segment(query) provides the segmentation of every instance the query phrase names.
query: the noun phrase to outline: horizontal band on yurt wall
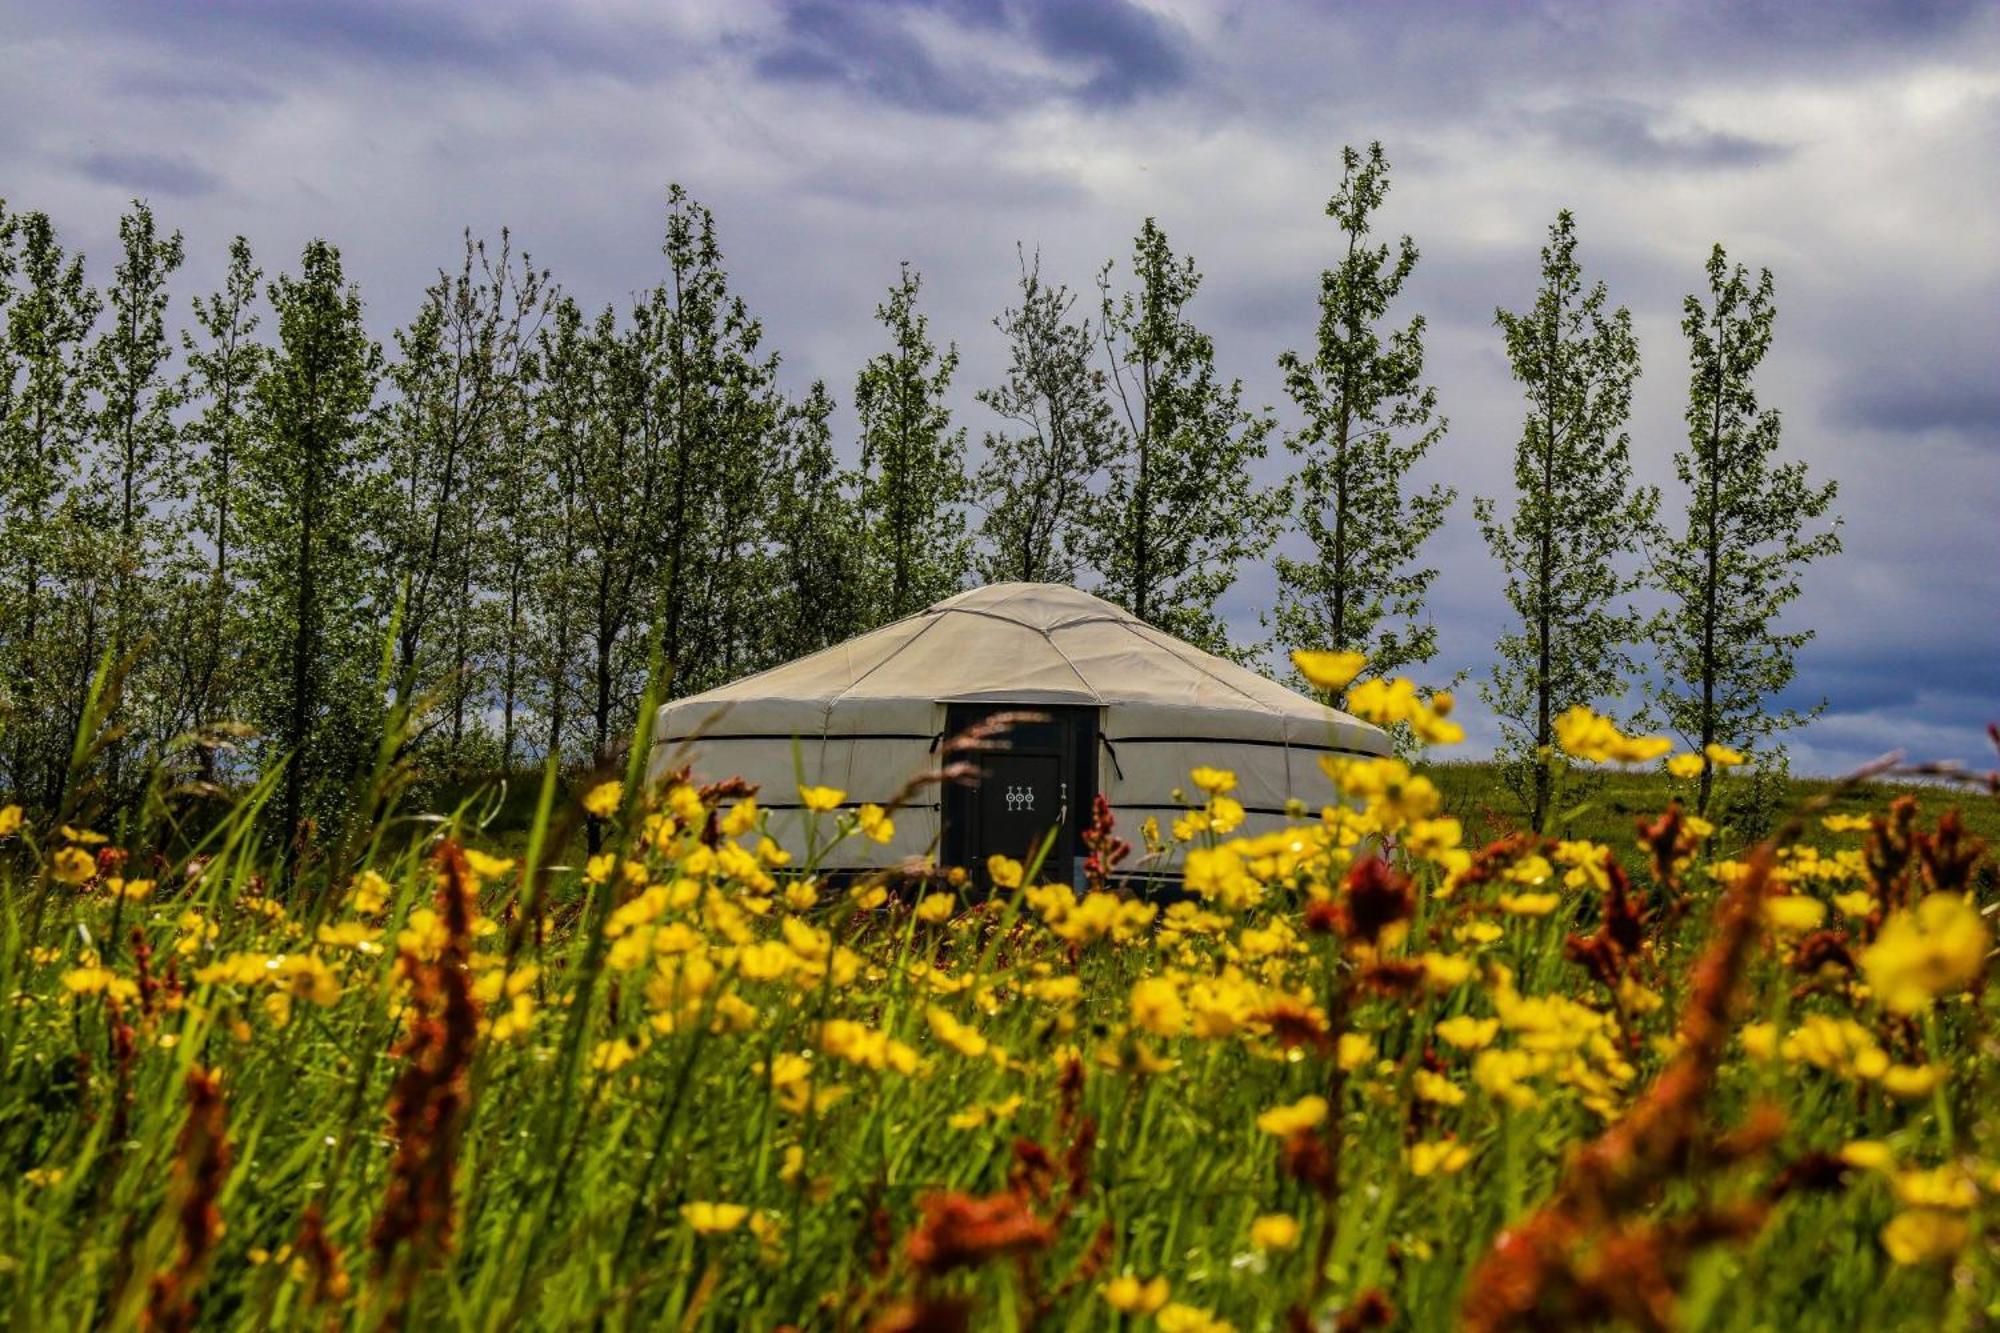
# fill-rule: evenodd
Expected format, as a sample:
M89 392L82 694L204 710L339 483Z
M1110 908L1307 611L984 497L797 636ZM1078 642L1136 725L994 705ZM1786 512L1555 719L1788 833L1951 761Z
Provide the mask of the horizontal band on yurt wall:
M1382 758L1379 752L1351 747L1304 741L1238 737L1209 737L1178 735L1110 736L1102 736L1104 742L1114 746L1158 744L1202 744L1277 748L1346 755L1362 758Z
M679 744L689 745L716 742L779 741L788 743L795 740L803 743L827 740L856 741L932 741L938 738L938 733L886 732L842 732L822 731L803 735L768 732L694 733L683 736L663 736L656 741L656 746Z

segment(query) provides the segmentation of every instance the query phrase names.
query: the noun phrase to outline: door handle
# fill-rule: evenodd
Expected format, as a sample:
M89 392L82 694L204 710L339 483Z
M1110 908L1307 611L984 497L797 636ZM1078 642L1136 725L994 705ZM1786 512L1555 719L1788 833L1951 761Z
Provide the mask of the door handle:
M1067 781L1059 782L1060 794L1060 812L1058 817L1057 826L1060 827L1067 823L1068 809L1068 800Z

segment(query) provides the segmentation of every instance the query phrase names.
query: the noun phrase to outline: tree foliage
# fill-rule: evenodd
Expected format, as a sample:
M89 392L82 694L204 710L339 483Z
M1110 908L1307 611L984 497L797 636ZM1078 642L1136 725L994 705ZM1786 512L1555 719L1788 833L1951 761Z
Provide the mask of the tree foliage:
M1707 297L1688 295L1681 328L1689 344L1688 446L1674 454L1676 474L1687 491L1686 527L1678 534L1659 533L1652 545L1654 575L1670 603L1651 627L1664 679L1656 694L1670 725L1703 754L1696 809L1707 813L1715 771L1707 747L1718 744L1747 750L1806 719L1798 710L1773 708L1770 701L1793 680L1796 651L1814 636L1810 627L1783 631L1777 623L1784 608L1799 596L1803 565L1841 549L1837 526L1808 530L1828 513L1837 492L1837 483L1811 484L1803 461L1777 462L1782 426L1777 410L1761 406L1752 380L1771 344L1776 311L1773 278L1766 268L1753 285L1744 266L1731 264L1719 243L1706 261Z
M854 406L861 423L862 506L868 533L868 581L872 620L878 623L903 618L960 589L971 564L970 542L963 532L962 502L968 489L964 468L965 430L953 427L946 397L959 362L955 344L940 352L928 336L928 320L916 307L921 277L905 262L887 300L875 312L891 340L891 348L870 359L857 377Z
M1309 559L1279 556L1276 626L1282 644L1364 653L1373 675L1428 661L1436 652L1436 628L1423 618L1424 598L1438 571L1416 565L1421 546L1440 526L1456 492L1442 485L1406 489L1408 476L1443 436L1447 425L1436 413L1436 391L1424 383L1424 321L1419 314L1400 329L1384 329L1387 313L1416 265L1418 249L1406 234L1395 247L1370 243L1372 217L1389 190L1389 164L1378 142L1364 153L1343 149L1344 179L1325 209L1340 229L1341 257L1322 274L1316 347L1310 355L1287 352L1279 358L1288 392L1306 420L1285 442L1299 464L1292 490L1301 528L1313 547Z
M382 362L380 347L367 337L359 292L346 281L338 249L321 239L305 246L297 276L282 273L268 289L278 340L254 388L259 427L242 461L245 583L250 606L248 633L261 668L251 707L285 767L279 831L291 847L305 836L302 820L334 818L367 748L380 705L370 692L378 657L371 633L380 609L370 604L379 487L366 465L367 432Z
M1272 422L1243 407L1241 382L1220 379L1212 340L1190 320L1188 310L1202 280L1192 258L1176 257L1157 221L1148 218L1134 241L1132 290L1114 293L1109 263L1099 273L1101 338L1110 362L1110 379L1120 415L1103 495L1088 511L1086 548L1100 579L1098 592L1168 632L1215 650L1228 648L1227 630L1215 607L1245 559L1262 550L1275 525L1276 502L1254 483L1250 466L1263 456Z
M1008 341L1009 364L1003 381L976 396L1008 425L984 436L985 459L976 476L975 491L982 509L980 572L986 581L1075 582L1080 568L1090 484L1111 458L1115 425L1104 372L1092 365L1098 344L1091 321L1072 316L1078 298L1068 288L1042 279L1039 254L1031 261L1022 256L1018 302L993 322Z
M1506 573L1506 597L1520 623L1497 643L1498 657L1481 692L1500 720L1534 829L1544 829L1549 816L1554 718L1572 706L1620 695L1635 664L1630 650L1644 623L1628 600L1640 580L1630 561L1657 508L1657 491L1633 485L1626 424L1640 359L1627 308L1610 309L1604 283L1586 284L1578 259L1574 217L1564 209L1552 226L1541 259L1542 284L1529 311L1495 311L1514 376L1528 401L1514 457L1515 498L1511 513L1503 517L1495 500L1481 497L1474 508L1488 546Z

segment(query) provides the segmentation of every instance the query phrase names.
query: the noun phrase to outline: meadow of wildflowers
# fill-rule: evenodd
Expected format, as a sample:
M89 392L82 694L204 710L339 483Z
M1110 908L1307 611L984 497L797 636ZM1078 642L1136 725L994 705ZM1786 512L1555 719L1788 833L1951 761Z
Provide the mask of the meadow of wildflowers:
M393 807L285 880L259 828L268 782L198 838L162 818L46 825L1 809L0 1300L12 1328L1115 1328L1986 1327L2000 1312L2000 1065L1992 990L1994 862L1952 816L1921 825L1908 798L1863 818L1804 810L1770 843L1749 847L1673 805L1614 845L1517 835L1476 847L1409 762L1388 758L1334 763L1350 802L1246 838L1230 772L1195 769L1186 813L1168 828L1118 829L1100 809L1086 886L1042 882L1038 866L996 862L979 878L917 867L887 879L835 884L766 837L755 791L608 779L564 799L551 777L526 846L498 856L470 810L428 822ZM1558 730L1575 761L1691 767L1668 746L1577 711ZM1384 682L1349 706L1436 744L1455 737L1443 698ZM820 788L764 795L818 810L817 846L887 834L897 815ZM1120 887L1128 840L1152 842L1184 870L1186 896L1148 901ZM563 828L598 820L601 852L557 866Z

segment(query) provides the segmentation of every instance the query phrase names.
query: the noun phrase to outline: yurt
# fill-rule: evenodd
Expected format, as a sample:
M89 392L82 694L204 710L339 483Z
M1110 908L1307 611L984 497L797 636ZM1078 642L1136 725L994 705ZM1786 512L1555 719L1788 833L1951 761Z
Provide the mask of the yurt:
M960 593L904 619L801 659L667 705L659 714L649 770L654 777L687 767L698 783L740 777L756 784L774 835L797 855L808 848L801 784L838 788L850 803L887 803L912 777L937 768L945 741L999 712L1032 711L1046 720L1014 722L998 738L1006 748L970 755L984 775L974 783L924 785L894 816L895 835L886 845L852 837L821 861L830 870L860 870L929 855L946 865L980 866L995 852L1020 858L1056 830L1046 878L1072 878L1085 852L1079 837L1099 793L1107 799L1121 835L1132 841L1149 815L1165 825L1186 808L1174 792L1193 792L1188 773L1199 764L1233 770L1249 833L1281 824L1293 796L1315 809L1335 798L1321 756L1388 754L1384 732L1158 630L1105 600L1059 584L1002 583Z

